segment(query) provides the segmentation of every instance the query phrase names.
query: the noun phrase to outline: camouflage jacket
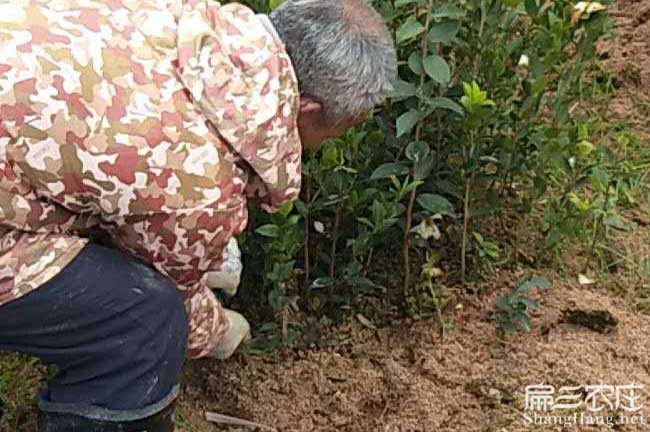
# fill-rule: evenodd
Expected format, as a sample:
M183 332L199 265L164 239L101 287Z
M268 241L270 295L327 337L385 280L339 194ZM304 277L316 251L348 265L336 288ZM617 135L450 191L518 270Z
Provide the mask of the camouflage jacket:
M118 246L151 264L174 281L184 293L190 324L189 356L198 357L211 353L228 326L218 302L206 284L207 272L220 270L224 245L247 226L247 199L254 199L270 211L295 198L299 192L301 145L297 127L299 96L297 79L284 46L251 10L238 4L221 5L212 0L0 0L0 305L32 291L53 277L77 255L87 242L81 235L85 228L102 227Z

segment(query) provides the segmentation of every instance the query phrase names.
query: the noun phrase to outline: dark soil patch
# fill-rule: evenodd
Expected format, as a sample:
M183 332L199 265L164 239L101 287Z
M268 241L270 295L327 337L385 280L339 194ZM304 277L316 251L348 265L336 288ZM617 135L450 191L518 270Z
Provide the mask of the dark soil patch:
M598 333L608 333L614 330L618 324L618 320L608 311L594 311L572 310L563 311L562 323L564 322L578 326L582 326Z

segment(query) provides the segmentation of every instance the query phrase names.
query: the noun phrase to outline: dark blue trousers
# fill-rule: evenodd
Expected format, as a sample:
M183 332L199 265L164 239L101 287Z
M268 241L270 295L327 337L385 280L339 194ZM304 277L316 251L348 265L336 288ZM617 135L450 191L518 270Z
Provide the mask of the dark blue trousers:
M125 253L90 243L61 273L39 289L0 307L0 349L34 355L47 364L55 365L58 371L43 394L42 409L65 412L94 418L125 421L146 417L165 407L175 396L185 353L187 336L187 320L181 296L173 283L150 267L142 264Z

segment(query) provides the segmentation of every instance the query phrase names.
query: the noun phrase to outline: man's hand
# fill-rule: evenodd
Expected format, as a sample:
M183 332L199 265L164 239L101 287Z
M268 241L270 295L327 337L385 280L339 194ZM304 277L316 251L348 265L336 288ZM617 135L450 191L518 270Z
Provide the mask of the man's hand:
M212 357L222 360L227 359L233 355L237 348L251 338L250 326L246 319L239 313L228 309L224 309L229 325L229 327L223 338L218 344L215 351L212 353Z
M220 289L228 296L234 296L237 292L238 287L240 283L242 270L241 255L237 241L232 237L224 251L223 258L224 256L222 270L218 272L208 272L207 286L212 289Z

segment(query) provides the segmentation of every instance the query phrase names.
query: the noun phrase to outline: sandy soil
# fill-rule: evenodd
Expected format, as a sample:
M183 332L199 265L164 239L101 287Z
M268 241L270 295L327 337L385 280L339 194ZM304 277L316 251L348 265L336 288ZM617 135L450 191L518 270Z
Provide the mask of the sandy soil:
M580 288L577 282L569 285L552 276L554 287L541 298L543 309L534 320L535 329L531 334L510 339L504 344L497 342L490 313L494 306L495 293L476 300L474 305L461 302L463 308L452 316L456 328L442 341L435 322L399 322L390 328L374 331L355 321L336 330L339 340L336 347L317 351L292 353L276 361L249 357L241 357L223 364L206 361L190 363L183 392L182 431L238 430L217 428L200 421L201 410L215 411L249 419L287 431L449 431L506 432L562 429L530 427L522 417L525 386L543 383L560 386L596 384L640 384L650 389L650 359L647 355L647 335L650 328L650 317L632 312L624 301L615 299L605 290ZM612 333L604 334L563 322L563 309L607 310L620 321ZM495 281L510 288L521 272L508 272ZM623 427L616 430L649 430L645 428Z
M599 47L606 64L613 73L618 84L622 86L617 95L611 102L610 107L613 119L625 119L633 122L638 126L638 130L648 132L648 119L650 115L650 2L646 0L622 0L611 14L615 17L617 24L617 37L612 40L606 41Z
M637 384L645 386L645 426L617 424L613 431L650 431L650 360L647 335L650 331L650 317L639 313L639 289L650 293L650 283L632 269L617 274L595 285L585 287L578 284L577 273L547 274L554 286L541 297L542 310L533 320L534 328L531 334L508 339L503 344L497 340L491 314L497 294L510 289L525 270L503 272L484 284L482 296L461 299L458 308L447 317L456 327L442 341L436 322L398 321L388 328L373 330L355 320L325 335L320 349L286 352L276 358L265 358L243 355L224 363L198 361L188 364L181 400L180 421L182 432L196 432L245 429L217 427L202 420L204 411L211 411L252 420L285 431L374 431L507 432L572 430L579 431L605 430L603 426L569 428L529 425L523 417L525 386L544 383L559 387L598 384L622 385ZM649 139L647 124L650 115L650 0L622 0L614 12L618 25L617 37L599 47L605 62L614 73L618 94L610 104L611 120L625 119L633 123L638 134ZM635 263L650 257L650 210L645 208L628 215L633 230L613 245L628 249ZM562 312L568 309L609 311L619 322L610 333L601 333L565 322Z

